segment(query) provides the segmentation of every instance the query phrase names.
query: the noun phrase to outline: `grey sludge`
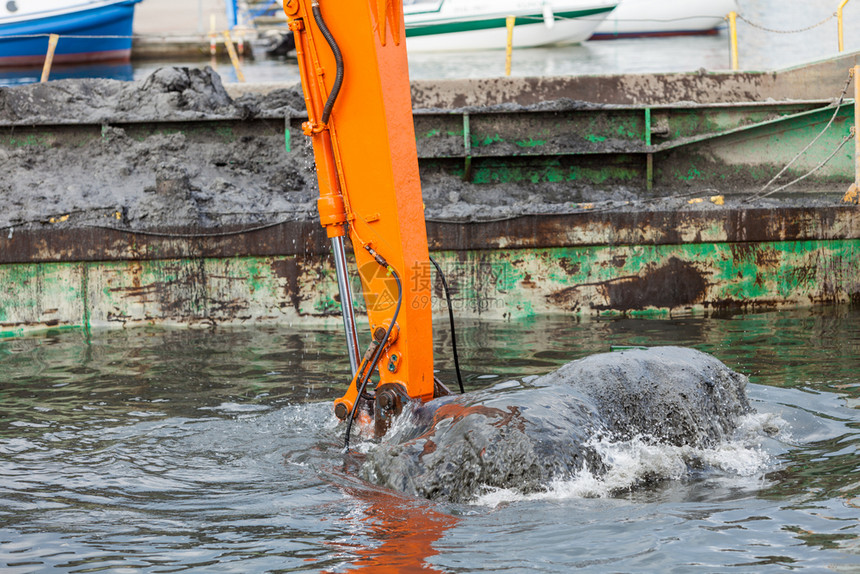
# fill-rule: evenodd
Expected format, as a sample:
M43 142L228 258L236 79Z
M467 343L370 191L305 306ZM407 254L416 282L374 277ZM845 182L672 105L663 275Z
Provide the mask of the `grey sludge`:
M731 438L742 415L751 411L745 392L747 378L733 371L712 356L689 348L662 347L594 355L567 364L556 371L513 390L492 390L439 399L417 408L410 423L397 425L381 444L368 454L360 472L364 478L384 486L426 498L463 502L472 499L487 487L510 488L526 493L542 490L552 478L569 476L585 468L597 476L607 469L591 440L600 437L623 441L637 436L646 441L707 449Z

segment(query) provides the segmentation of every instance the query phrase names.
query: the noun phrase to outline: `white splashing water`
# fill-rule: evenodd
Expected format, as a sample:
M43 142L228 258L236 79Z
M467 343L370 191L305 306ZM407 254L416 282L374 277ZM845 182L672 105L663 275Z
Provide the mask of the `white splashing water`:
M260 412L270 410L271 407L265 405L255 404L243 404L232 402L224 402L217 406L198 407L198 410L207 410L216 411L228 414L239 413Z
M735 438L712 448L699 448L661 444L641 435L628 440L613 440L604 437L594 438L587 444L597 451L607 468L604 474L596 474L586 466L572 476L554 478L544 491L524 494L514 489L489 489L474 500L475 504L492 507L511 502L541 500L559 500L575 498L605 498L629 491L639 485L660 480L678 480L705 472L740 478L760 476L774 465L775 457L761 445L769 435L787 433L783 419L767 414L750 414L741 419Z

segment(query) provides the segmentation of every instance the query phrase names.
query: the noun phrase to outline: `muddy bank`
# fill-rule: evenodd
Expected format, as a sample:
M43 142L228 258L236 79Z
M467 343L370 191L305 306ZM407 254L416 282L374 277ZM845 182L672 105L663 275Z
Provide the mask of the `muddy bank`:
M208 228L231 224L254 224L316 219L316 187L312 152L304 137L296 134L286 146L284 136L236 130L236 120L270 121L283 127L285 119L305 116L300 86L231 98L212 69L163 68L139 83L99 79L69 80L0 89L0 126L6 131L0 149L0 228L52 225L82 226L105 223L131 229L186 226ZM724 208L707 198L722 191L690 186L657 197L633 185L613 183L598 186L578 181L533 181L469 183L443 169L422 166L422 181L427 219L445 222L485 221L531 215L607 211L653 211L716 210ZM562 99L528 105L500 104L474 111L506 110L561 111L595 107L576 100ZM33 126L82 126L96 126L98 135L69 140L48 130L32 132ZM776 206L786 201L767 198L748 204L744 197L720 199L725 207ZM816 195L793 200L811 206L833 205L833 198ZM206 120L210 134L203 136L199 121ZM704 201L689 203L693 196L704 196ZM159 127L140 131L148 124Z
M603 445L637 442L656 447L682 447L684 462L690 470L706 468L708 453L732 443L742 418L751 411L745 392L747 379L711 356L688 348L663 347L595 355L573 362L552 373L506 391L495 390L436 400L419 409L412 419L396 425L368 455L361 470L361 477L381 485L426 498L465 502L490 489L512 489L521 493L540 492L555 480L569 479L585 471L599 480L614 464ZM642 469L620 488L629 488L669 478L657 467Z

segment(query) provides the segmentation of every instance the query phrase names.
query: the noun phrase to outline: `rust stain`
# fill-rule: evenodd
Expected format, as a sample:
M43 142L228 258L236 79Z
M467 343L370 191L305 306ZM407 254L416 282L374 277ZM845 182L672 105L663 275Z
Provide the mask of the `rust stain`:
M703 301L708 287L708 282L694 264L672 257L665 265L649 271L641 276L621 278L604 282L602 288L608 304L602 308L617 310L639 310L647 307L672 308L690 305Z
M572 264L570 257L561 257L558 261L559 266L564 270L567 275L576 275L580 273L581 269L581 264L577 262Z
M754 300L744 300L725 298L712 301L704 301L702 306L706 309L713 309L717 311L761 310L769 310L776 309L786 304L786 300L766 300L762 299Z
M531 274L525 272L520 284L524 287L532 289L536 289L538 286L532 279Z
M279 259L272 262L271 267L273 272L277 277L285 280L284 292L285 298L289 300L297 313L302 314L300 310L301 300L301 285L299 280L301 273L298 262L294 257L287 259Z
M734 243L729 246L735 263L739 263L745 261L754 259L756 255L756 245L751 243Z
M500 419L492 423L494 427L501 428L510 425L524 433L526 421L517 407L509 406L506 411L497 408L481 405L465 406L454 403L441 405L434 413L431 426L425 433L405 443L410 445L422 440L428 440L434 436L438 423L451 418L453 424L468 416L475 415L481 415L491 419ZM425 444L423 455L431 452ZM435 451L435 443L431 448Z
M133 277L133 285L130 287L114 287L109 289L110 292L120 294L126 298L132 298L139 299L143 302L149 302L154 301L151 296L160 294L166 291L167 287L179 283L178 281L164 282L155 282L144 285L141 284L139 277Z
M781 257L778 251L772 247L758 248L755 254L755 259L757 267L778 267L781 262Z
M614 267L621 268L626 264L627 260L627 255L615 255L611 258L610 262Z
M432 250L468 250L483 249L544 248L598 244L668 244L689 243L680 231L707 229L718 226L723 229L721 240L734 243L820 239L857 238L860 216L854 206L837 207L724 209L702 212L633 212L585 213L524 216L504 221L461 223L427 221L428 240ZM250 256L322 256L329 252L328 240L317 221L287 221L258 231L243 231L243 226L225 226L222 231L236 234L222 237L201 237L193 240L170 238L169 234L207 233L206 229L181 227L160 229L166 236L138 233L131 229L114 229L81 227L20 229L10 237L0 234L0 263L15 263L53 261L101 261L186 258L210 258L233 257L239 253Z
M579 310L581 306L579 293L580 293L581 286L577 285L557 291L546 296L547 300L554 306L571 312L575 312Z
M141 282L142 266L139 261L132 263L131 268L132 285L133 289L140 290L141 288Z
M816 279L818 274L817 266L813 265L807 265L805 266L796 268L789 270L789 279L791 283L799 286L815 285Z
M641 310L648 307L667 308L675 308L704 302L709 284L704 275L694 264L672 257L663 266L647 269L643 275L630 276L594 283L585 283L567 288L548 295L547 300L554 305L573 310L579 307L579 292L583 287L590 286L596 287L606 300L606 305L593 305L594 310L607 310L624 311Z

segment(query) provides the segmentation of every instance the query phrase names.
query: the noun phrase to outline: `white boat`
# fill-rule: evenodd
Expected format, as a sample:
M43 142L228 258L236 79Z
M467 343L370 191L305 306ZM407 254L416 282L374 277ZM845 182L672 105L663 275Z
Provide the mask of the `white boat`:
M733 11L738 11L737 0L621 0L620 4L597 28L591 39L606 39L630 37L706 34L715 34L724 23L726 16Z
M404 0L404 17L408 51L412 52L505 49L507 41L506 17L515 16L513 43L516 48L541 46L562 43L576 43L586 40L601 22L616 6L619 0Z

